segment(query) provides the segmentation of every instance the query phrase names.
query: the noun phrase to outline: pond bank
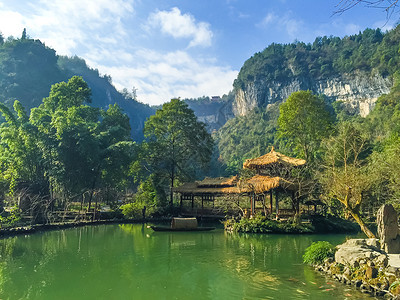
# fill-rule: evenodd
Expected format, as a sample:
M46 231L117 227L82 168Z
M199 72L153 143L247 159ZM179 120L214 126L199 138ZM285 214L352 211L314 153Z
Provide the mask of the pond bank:
M150 220L153 222L160 222L166 219L144 219L140 220L136 219L122 219L104 220L86 221L72 222L68 222L48 224L40 224L21 226L17 227L1 228L0 231L0 237L6 237L24 234L29 234L39 232L64 229L92 225L115 224L132 224L149 222Z
M350 221L338 218L315 215L307 218L307 219L297 223L292 220L281 220L279 221L268 218L264 216L256 216L252 218L241 218L240 220L230 219L226 220L224 223L225 230L230 232L253 233L287 233L294 234L327 233L355 233L360 232L360 227L356 224Z
M352 285L359 289L361 292L388 299L400 299L400 254L388 254L380 249L380 244L378 239L351 239L336 247L336 252L334 257L327 258L322 264L318 264L314 266L317 271L321 272L346 285Z
M18 235L31 234L31 233L47 231L58 230L85 226L111 224L130 224L153 223L170 223L172 218L171 216L167 217L148 218L142 219L111 219L103 220L87 221L69 222L65 222L46 224L39 224L20 226L14 227L0 228L0 238L4 237L8 237ZM201 223L212 223L212 220L205 219L201 219Z

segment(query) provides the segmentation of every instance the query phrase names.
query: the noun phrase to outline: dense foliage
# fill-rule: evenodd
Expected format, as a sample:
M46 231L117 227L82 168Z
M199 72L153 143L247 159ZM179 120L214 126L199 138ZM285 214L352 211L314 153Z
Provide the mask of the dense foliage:
M236 173L241 169L245 159L257 157L262 155L269 151L269 146L279 144L276 134L277 128L277 122L279 114L279 105L277 104L265 109L257 109L245 116L239 116L228 121L223 127L213 134L215 140L219 150L220 160L226 164L231 173Z
M243 218L238 222L231 220L227 220L225 223L225 229L231 230L235 232L254 233L314 233L314 228L309 224L300 224L293 222L279 222L268 218L263 216L258 216L251 219L247 218Z
M320 264L324 262L324 260L330 257L333 257L335 252L335 247L331 244L329 242L323 241L319 241L311 244L306 250L304 255L303 256L303 261L308 264L313 265Z
M89 205L95 190L123 188L127 184L129 167L136 153L136 144L131 141L129 120L117 105L110 105L106 111L86 105L91 99L91 91L81 77L74 76L67 82L61 82L52 86L49 97L45 98L40 106L31 110L30 114L26 113L20 102L14 101L14 111L9 110L4 104L0 104L0 110L7 121L0 125L0 179L5 185L11 195L24 190L29 194L38 196L34 201L30 198L40 210L47 210L57 202L67 203L76 198L82 199L83 195L88 194Z
M278 121L278 135L286 140L288 145L292 148L294 153L310 162L315 159L319 151L321 142L323 138L329 136L334 120L333 116L329 110L329 106L325 102L323 98L312 94L311 91L299 91L291 94L285 102L280 105L280 115Z
M167 182L169 182L171 192L170 199L172 205L172 188L176 184L176 180L186 181L196 178L196 175L200 169L207 167L212 155L213 143L211 136L207 131L204 123L199 122L193 112L186 103L178 99L172 99L169 103L165 103L157 112L146 121L144 131L147 140L143 143L143 147L145 155L143 162L151 172L157 174L157 180Z

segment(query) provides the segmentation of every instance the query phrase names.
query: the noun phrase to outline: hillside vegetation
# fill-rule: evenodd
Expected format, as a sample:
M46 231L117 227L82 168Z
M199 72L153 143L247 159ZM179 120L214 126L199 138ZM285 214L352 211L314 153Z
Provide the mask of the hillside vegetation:
M111 82L111 77L104 75L100 75L98 70L89 68L84 60L78 57L72 57L58 56L54 50L46 46L41 41L28 38L24 36L18 39L10 38L6 40L0 37L0 102L4 103L11 108L15 100L19 100L23 106L29 109L38 106L49 93L51 85L61 81L65 81L75 75L82 76L92 90L92 106L103 108L107 108L109 104L117 103L127 114L130 118L130 122L134 139L139 140L143 140L143 125L145 120L155 111L147 105L138 102L131 98L127 95L123 95L115 89Z
M314 78L324 78L340 74L353 72L356 70L371 72L376 71L383 75L391 75L397 71L400 60L398 53L400 37L400 27L398 27L384 34L380 29L367 29L356 35L347 36L343 38L335 37L317 37L313 43L308 43L298 42L287 44L272 44L262 51L257 53L245 62L239 73L237 78L234 83L235 88L242 88L250 81L256 81L261 79L270 81L285 82L297 77Z

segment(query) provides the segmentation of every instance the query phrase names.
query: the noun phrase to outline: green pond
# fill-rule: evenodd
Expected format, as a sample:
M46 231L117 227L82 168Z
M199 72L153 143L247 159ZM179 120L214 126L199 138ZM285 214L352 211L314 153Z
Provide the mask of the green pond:
M208 232L155 232L139 224L112 225L92 226L13 237L0 240L0 299L257 299L373 299L352 288L328 279L302 263L302 256L306 247L316 240L327 240L335 244L341 243L346 239L346 235L263 235L229 234L220 229Z

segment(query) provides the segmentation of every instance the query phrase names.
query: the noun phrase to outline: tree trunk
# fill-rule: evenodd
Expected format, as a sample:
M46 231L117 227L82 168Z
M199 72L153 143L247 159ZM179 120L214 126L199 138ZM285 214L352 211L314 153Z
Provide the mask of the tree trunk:
M175 171L175 167L173 163L171 173L171 178L170 195L170 205L172 209L173 203L173 191L174 181Z
M348 210L351 215L359 225L362 231L366 234L368 238L376 238L376 237L369 229L361 218L358 213L351 209L352 208L347 207Z

